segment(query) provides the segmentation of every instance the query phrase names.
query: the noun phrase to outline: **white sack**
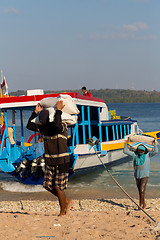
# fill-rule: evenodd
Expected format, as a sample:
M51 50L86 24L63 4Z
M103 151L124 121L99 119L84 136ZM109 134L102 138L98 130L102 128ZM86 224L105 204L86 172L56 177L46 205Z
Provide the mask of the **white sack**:
M130 140L133 142L141 142L146 143L152 145L154 140L155 140L156 144L157 142L154 137L146 135L134 134L130 134L132 135L129 135Z
M56 97L47 97L49 98L45 98L40 101L40 105L46 108L55 107L58 100L58 98Z
M152 145L140 142L137 142L129 145L131 150L134 151L136 151L139 145L142 145L146 147L148 151L153 151L154 146Z
M70 95L64 94L60 94L60 96L58 97L53 98L55 97L53 97L45 98L40 101L41 106L48 108L53 107L51 108L56 107L56 105L57 101L58 101L62 100L64 105L65 105L63 109L62 108L62 112L64 112L68 114L78 114L79 112L79 111L73 99Z
M72 115L62 112L62 121L64 121L67 125L71 125L76 124L77 120L78 117L74 115Z
M67 125L71 125L76 123L77 121L77 119L78 117L74 115L71 115L65 112L62 112L61 118L63 119L61 120L67 123ZM50 108L52 107L46 109L49 111L49 122L50 122L54 121L54 117L56 110L55 108Z
M77 116L68 114L64 112L63 111L61 116L63 123L64 121L67 125L71 125L76 124L78 116L77 118ZM46 108L47 111L48 109L49 115L49 122L53 122L54 121L54 117L56 110L55 108L51 107L50 108ZM40 121L39 120L39 116L38 116L32 120L30 121L32 122L39 125L42 125Z

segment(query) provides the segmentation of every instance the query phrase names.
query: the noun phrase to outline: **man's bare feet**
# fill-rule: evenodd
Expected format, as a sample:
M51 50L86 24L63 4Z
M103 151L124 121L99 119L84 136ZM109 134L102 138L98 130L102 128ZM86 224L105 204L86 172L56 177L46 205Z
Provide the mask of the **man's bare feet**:
M73 208L73 200L67 199L66 202L66 210L65 214L67 214L70 208Z
M141 208L144 209L146 208L146 203L143 203L142 205L139 205L138 210L141 210ZM141 207L141 208L140 207Z
M146 204L144 203L143 202L143 207L141 208L145 209L146 208Z
M66 214L65 211L60 211L59 215L57 216L62 216Z
M140 211L142 207L142 205L143 204L139 203L138 211Z

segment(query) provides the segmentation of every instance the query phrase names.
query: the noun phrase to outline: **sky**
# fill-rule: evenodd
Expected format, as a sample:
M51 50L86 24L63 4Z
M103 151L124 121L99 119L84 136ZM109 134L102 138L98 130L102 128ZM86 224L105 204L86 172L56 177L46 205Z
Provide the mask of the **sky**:
M89 89L127 89L153 91L153 90L160 91L160 26L160 0L4 0L0 0L0 66L6 79L8 85L9 91L25 90L29 89L60 90L71 90L80 89L85 86Z

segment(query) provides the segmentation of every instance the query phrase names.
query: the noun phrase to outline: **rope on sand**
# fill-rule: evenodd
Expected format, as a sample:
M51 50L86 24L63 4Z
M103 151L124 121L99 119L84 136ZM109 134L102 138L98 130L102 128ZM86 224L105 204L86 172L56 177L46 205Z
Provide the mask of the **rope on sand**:
M24 208L22 200L20 200L21 208L21 210L24 210Z
M144 212L153 222L157 223L157 221L150 216L144 209L137 204L134 200L122 187L117 181L106 167L102 160L101 159L98 155L96 152L96 154L97 156L101 162L103 166L114 181L118 186L128 197L135 205L136 203L136 206Z
M97 153L93 146L99 143L99 140L95 141L93 139L92 137L88 143L90 143L88 144L92 146L95 151L96 154L101 163L107 172L114 181L118 186L127 196L133 203L147 215L153 222L157 223L157 221L150 216L144 209L137 204L134 200L122 187L113 176L107 168L105 164L103 162L101 158Z

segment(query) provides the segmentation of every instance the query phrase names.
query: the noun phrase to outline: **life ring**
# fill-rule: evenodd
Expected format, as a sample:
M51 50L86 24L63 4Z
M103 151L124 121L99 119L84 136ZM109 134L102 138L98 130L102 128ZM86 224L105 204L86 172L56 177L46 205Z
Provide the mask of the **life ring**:
M29 137L29 138L27 142L30 143L33 138L34 136L35 138L35 133L33 134ZM39 136L39 133L36 133L36 137L37 136Z

